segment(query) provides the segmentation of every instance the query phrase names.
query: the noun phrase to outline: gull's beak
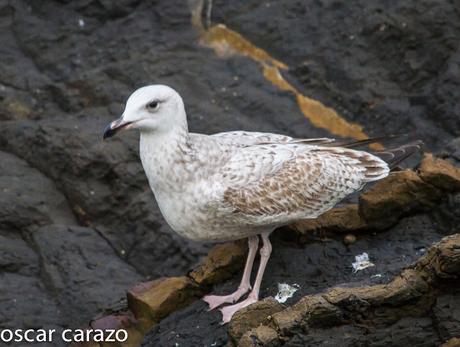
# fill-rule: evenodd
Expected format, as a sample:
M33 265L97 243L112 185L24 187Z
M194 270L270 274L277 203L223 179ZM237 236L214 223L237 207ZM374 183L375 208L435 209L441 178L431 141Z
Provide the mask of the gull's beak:
M120 118L110 123L105 127L103 135L103 139L109 138L113 136L118 132L123 129L127 128L132 122L125 122L121 116Z

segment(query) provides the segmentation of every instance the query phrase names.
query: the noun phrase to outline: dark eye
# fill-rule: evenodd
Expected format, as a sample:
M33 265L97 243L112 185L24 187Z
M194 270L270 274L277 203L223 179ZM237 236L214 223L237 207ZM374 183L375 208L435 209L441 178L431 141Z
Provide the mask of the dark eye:
M158 109L159 105L159 101L155 100L147 104L147 109L150 110L154 110Z

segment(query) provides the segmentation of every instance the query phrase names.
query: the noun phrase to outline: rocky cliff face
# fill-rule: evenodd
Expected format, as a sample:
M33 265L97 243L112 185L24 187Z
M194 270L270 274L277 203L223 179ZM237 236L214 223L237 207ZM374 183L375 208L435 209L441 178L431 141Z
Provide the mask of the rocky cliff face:
M427 149L458 164L460 127L459 116L459 7L451 2L413 1L400 2L358 1L347 3L333 1L297 2L221 1L203 2L122 0L116 2L93 0L89 1L28 1L0 2L0 272L0 328L29 327L78 327L93 318L126 309L125 292L138 283L166 276L178 276L167 285L151 284L130 292L130 303L149 302L143 294L150 287L161 288L167 301L177 302L176 296L167 294L171 288L185 290L194 300L216 283L215 291L229 291L237 284L239 274L222 284L237 269L244 252L240 246L229 247L236 257L220 261L219 250L189 277L185 276L211 248L178 238L164 222L149 189L138 158L136 134L125 134L106 143L101 142L102 127L121 113L124 100L138 86L160 82L174 87L184 96L191 130L208 133L238 129L281 132L300 137L335 136L359 137L395 133L408 133L427 142ZM454 181L425 169L425 177L407 173L397 205L364 197L364 210L356 205L336 211L314 224L300 224L275 234L275 251L265 281L263 297L276 295L278 282L298 283L301 287L287 306L303 297L343 283L361 286L387 283L446 234L458 233L458 196L450 188ZM149 335L146 345L179 345L236 343L249 330L228 336L226 328L218 326L218 314L204 313L204 305L198 302L166 318L178 306L161 306L160 314L151 316L142 331L165 318ZM398 316L401 321L385 321L371 338L384 345L389 332L418 327L411 343L423 341L432 346L458 334L454 308L459 295L449 281L445 291L441 291L417 318ZM334 342L345 332L353 336L355 345L367 340L368 331L355 324L340 322L327 331L321 326L285 334L267 323L260 330L277 340L299 345L318 344L329 334ZM349 268L356 254L368 251L376 266L353 276ZM435 189L418 195L406 187L419 189L433 175ZM354 233L359 239L354 245L344 246L340 233ZM327 232L331 242L319 242L313 237L318 231ZM378 214L391 205L397 217ZM183 337L171 341L172 330ZM179 301L183 307L193 299Z

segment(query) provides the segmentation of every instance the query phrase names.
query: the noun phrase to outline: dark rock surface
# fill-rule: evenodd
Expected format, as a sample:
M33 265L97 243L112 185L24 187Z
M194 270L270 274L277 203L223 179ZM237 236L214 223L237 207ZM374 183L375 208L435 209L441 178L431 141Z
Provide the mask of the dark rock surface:
M354 326L344 326L327 329L327 334L324 330L318 329L310 329L307 334L299 333L293 339L286 343L285 346L294 347L306 347L334 345L347 347L350 346L402 346L411 344L415 346L439 346L440 340L430 318L404 318L396 323L382 329L374 331L369 331L366 327L362 328Z
M261 290L261 297L273 297L278 293L277 283L299 284L300 288L285 304L290 306L306 295L319 293L333 286L354 287L387 283L395 276L400 273L402 268L408 266L424 254L431 244L454 232L453 228L438 222L441 211L445 209L459 211L460 205L447 203L429 214L421 214L402 219L398 224L389 230L377 234L369 233L358 235L356 243L349 246L343 244L341 235L328 235L327 241L313 240L303 245L289 241L289 230L279 230L272 236L274 247ZM375 337L369 336L367 328L347 327L313 331L313 335L297 335L287 344L294 346L312 346L335 342L339 345L355 346L376 339L375 346L388 344L391 338L387 336L393 330L399 334L393 341L394 346L403 345L409 331L415 326L421 334L413 333L416 337L425 342L427 346L434 346L438 343L456 335L457 324L454 319L460 312L454 305L460 292L457 288L445 296L441 296L433 309L436 314L436 321L429 318L421 318L412 323L410 319L376 330ZM190 306L167 317L147 335L144 346L170 346L176 343L180 346L210 345L223 346L227 343L227 327L220 325L221 314L215 311L209 312L204 302L198 301ZM355 260L355 256L367 252L374 266L355 273L351 265ZM231 280L214 287L213 293L229 293L238 287L241 272ZM350 341L343 340L343 336L349 329ZM441 336L440 329L446 332ZM459 223L460 219L456 219L454 223Z
M199 33L191 24L191 10L185 1L87 1L0 1L0 250L0 327L76 327L118 304L125 291L138 281L185 274L207 251L209 246L188 242L173 234L162 218L144 177L137 153L137 134L126 134L106 143L101 142L102 127L121 113L124 101L135 88L152 83L165 83L177 89L184 96L191 130L208 133L238 129L281 132L296 136L328 136L327 130L314 128L302 114L293 96L276 88L263 77L259 64L242 55L221 59L199 42ZM336 109L347 120L357 122L371 135L407 132L427 142L429 151L440 152L460 162L459 145L460 128L459 115L459 6L455 2L413 1L300 2L292 0L279 2L241 1L213 1L212 22L222 22L291 67L282 74L305 95L311 96ZM339 236L330 235L331 241L298 245L278 231L275 249L261 296L275 295L277 282L298 283L301 288L288 303L336 284L383 283L421 255L430 244L446 234L457 232L459 195L451 195L434 211L405 218L388 232L359 236L356 243L346 248ZM148 337L156 345L225 345L227 329L218 325L219 314L205 312L204 303L198 302L163 320ZM444 341L456 332L458 293L446 293L433 308L435 324L425 317L399 322L371 336L384 346L391 333L402 343ZM354 275L350 270L351 260L365 250L377 266ZM331 341L348 331L355 346L370 337L366 331L356 327L331 329ZM289 343L322 341L322 331L298 335ZM231 281L216 286L215 292L227 292L237 287L238 275ZM413 341L404 335L409 326L415 329Z
M460 136L459 105L454 101L459 95L459 72L460 50L457 41L460 36L459 5L456 1L445 2L410 0L404 1L373 1L361 0L346 3L332 0L321 0L308 2L292 1L219 1L214 1L213 20L222 23L239 32L254 43L270 52L274 58L282 60L290 67L289 77L302 88L304 93L315 97L332 106L348 118L364 124L368 133L379 136L384 128L387 133L413 133L430 145L430 150L442 148L450 139Z
M124 297L125 290L141 280L141 276L129 265L117 256L109 244L92 228L58 225L49 225L41 228L34 233L33 238L37 250L41 257L42 276L46 279L50 290L62 309L64 315L77 321L82 317L88 317L111 307L116 307L120 299ZM107 291L107 283L110 283L110 295Z

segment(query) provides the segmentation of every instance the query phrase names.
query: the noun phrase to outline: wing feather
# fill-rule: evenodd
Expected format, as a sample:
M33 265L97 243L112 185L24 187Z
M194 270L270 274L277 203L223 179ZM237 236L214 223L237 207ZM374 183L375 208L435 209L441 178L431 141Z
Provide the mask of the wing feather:
M303 146L292 144L281 144L277 145L265 145L240 149L227 164L223 171L224 175L231 176L226 182L222 198L224 205L235 213L253 223L263 225L276 225L299 219L314 218L327 211L348 195L362 188L365 183L385 177L389 172L388 166L383 160L367 152L335 147Z
M231 132L223 132L211 135L212 137L220 140L229 143L239 146L264 145L269 144L297 144L314 145L351 148L362 147L373 143L390 140L401 136L403 135L391 135L360 140L340 140L333 138L312 138L308 139L304 138L294 138L289 136L277 134L257 132L239 131L233 131Z
M315 144L315 145L322 144L333 143L336 139L326 138L322 138L300 139L284 135L269 133L256 132L237 131L225 132L217 133L210 136L225 142L240 146L262 145L273 144L283 144L296 143Z

